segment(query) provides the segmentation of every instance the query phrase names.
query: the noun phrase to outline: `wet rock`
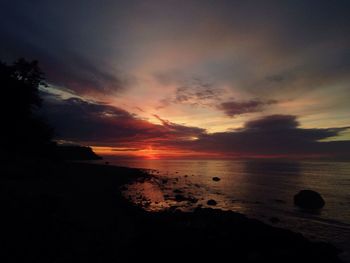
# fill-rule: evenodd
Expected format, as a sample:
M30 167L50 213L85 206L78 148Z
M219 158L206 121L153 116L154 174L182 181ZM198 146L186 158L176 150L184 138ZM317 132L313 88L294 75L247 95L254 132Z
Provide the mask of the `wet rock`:
M176 206L171 206L167 209L170 211L176 211L178 207Z
M277 203L286 204L286 201L279 199L278 199L273 200Z
M175 199L177 202L181 202L186 200L185 196L184 196L180 194L176 195L175 194Z
M162 184L165 184L169 181L167 179L162 179Z
M325 204L325 202L321 195L317 192L310 190L303 190L294 196L294 204L302 208L309 209L318 209L322 208Z
M173 192L179 194L183 193L183 191L179 189L175 189L174 191L173 189Z
M179 194L175 196L175 200L178 202L189 201L187 202L193 203L197 203L198 201L199 200L193 197L186 197L180 194Z
M212 180L216 182L222 180L218 177L213 177Z
M207 201L207 205L213 206L217 205L217 202L215 200L211 199Z
M197 203L198 201L199 200L193 197L189 197L188 200L189 202L193 203Z
M275 224L280 222L280 219L276 217L271 217L270 220L271 223Z

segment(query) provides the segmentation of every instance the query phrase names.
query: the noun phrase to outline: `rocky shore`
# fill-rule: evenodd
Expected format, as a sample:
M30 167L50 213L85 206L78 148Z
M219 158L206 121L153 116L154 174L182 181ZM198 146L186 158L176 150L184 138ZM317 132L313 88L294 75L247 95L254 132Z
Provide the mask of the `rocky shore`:
M104 165L73 163L38 163L16 166L2 165L0 179L2 211L4 222L1 226L2 262L133 262L142 260L157 262L180 262L210 260L217 262L340 262L337 255L339 251L331 244L309 241L300 234L267 225L238 213L200 208L192 212L167 211L154 213L145 211L126 200L122 195L120 189L123 185L147 177L147 173L142 170Z

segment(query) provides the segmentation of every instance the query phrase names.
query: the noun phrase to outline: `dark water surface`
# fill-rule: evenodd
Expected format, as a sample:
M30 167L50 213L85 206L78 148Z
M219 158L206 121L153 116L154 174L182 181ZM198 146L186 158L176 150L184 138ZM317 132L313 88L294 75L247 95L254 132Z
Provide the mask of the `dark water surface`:
M130 185L125 195L148 210L177 209L188 211L200 206L208 208L207 201L213 198L217 203L216 208L235 211L245 214L249 217L258 219L270 224L300 232L311 239L328 241L345 250L342 256L348 262L350 253L350 163L342 162L303 162L281 161L242 161L220 160L117 160L106 158L111 164L141 168L150 169L154 177L146 182ZM326 205L322 210L314 212L303 211L293 205L293 196L302 189L311 189L320 193L326 201ZM212 177L219 177L220 181L214 181Z

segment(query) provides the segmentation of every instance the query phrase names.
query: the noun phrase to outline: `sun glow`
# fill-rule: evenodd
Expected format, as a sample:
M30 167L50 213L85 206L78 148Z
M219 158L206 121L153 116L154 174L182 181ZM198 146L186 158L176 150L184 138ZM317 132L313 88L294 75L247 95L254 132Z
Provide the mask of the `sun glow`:
M159 157L156 152L155 149L154 151L152 146L148 146L148 148L146 149L141 151L142 153L146 159L159 159Z
M221 153L205 152L201 152L189 150L184 150L175 148L167 147L169 148L161 147L157 148L153 145L148 145L143 148L136 148L114 147L107 147L93 146L92 148L95 153L101 156L109 157L126 158L146 159L150 160L165 159L178 159L197 158L204 159L211 158L209 159L223 158L226 156Z

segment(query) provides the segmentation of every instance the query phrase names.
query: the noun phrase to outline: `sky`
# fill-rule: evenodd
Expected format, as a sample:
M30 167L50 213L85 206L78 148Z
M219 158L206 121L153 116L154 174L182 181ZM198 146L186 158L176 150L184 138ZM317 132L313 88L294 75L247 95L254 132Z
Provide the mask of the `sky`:
M97 153L124 157L153 158L203 158L276 157L291 158L350 157L350 16L350 2L345 0L326 1L296 0L291 1L157 0L142 1L92 0L77 1L2 0L0 4L0 59L9 63L20 57L38 60L50 86L40 88L44 101L42 113L55 129L56 139L62 143L74 143L92 146Z

